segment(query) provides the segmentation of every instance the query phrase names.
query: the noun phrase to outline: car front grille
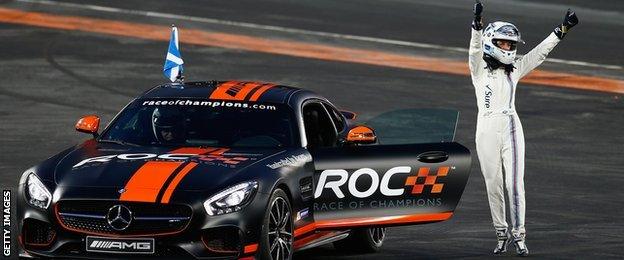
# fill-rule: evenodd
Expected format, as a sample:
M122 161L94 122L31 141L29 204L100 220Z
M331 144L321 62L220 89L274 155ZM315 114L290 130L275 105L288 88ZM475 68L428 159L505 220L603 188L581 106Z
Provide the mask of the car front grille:
M69 230L83 233L100 235L131 236L149 236L170 234L180 232L187 226L190 221L192 213L192 209L188 206L184 205L131 202L111 201L92 201L69 200L58 202L55 208L57 218L62 226ZM115 229L109 223L107 216L110 209L117 205L122 205L128 208L132 213L132 219L127 227L122 230Z

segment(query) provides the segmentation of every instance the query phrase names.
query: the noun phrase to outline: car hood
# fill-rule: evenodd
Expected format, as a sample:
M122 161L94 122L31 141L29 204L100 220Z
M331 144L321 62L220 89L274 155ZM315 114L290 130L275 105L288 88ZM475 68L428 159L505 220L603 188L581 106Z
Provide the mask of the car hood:
M64 187L90 187L99 188L112 187L120 189L127 189L134 193L149 192L169 189L193 191L212 189L225 183L234 178L239 179L244 170L274 156L283 153L286 149L228 148L157 147L139 147L99 143L91 141L77 147L61 159L57 165L54 175L54 180L57 186Z

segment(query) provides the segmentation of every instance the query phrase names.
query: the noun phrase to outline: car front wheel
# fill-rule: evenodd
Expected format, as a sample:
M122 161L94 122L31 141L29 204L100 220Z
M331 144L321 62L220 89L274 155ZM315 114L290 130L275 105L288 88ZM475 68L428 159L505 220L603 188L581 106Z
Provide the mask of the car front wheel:
M281 260L292 259L293 249L293 226L292 209L288 198L285 192L281 189L277 189L272 193L265 216L262 229L261 250L261 259Z

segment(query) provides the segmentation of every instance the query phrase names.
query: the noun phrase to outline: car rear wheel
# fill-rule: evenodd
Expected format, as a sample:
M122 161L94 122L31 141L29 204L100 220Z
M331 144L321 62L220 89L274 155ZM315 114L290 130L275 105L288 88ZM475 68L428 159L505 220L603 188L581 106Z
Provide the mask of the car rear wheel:
M365 228L355 229L350 232L348 237L344 239L337 241L333 243L335 249L346 252L359 253L373 253L379 251L382 245L386 235L386 228L380 227L375 227L373 228Z
M261 247L261 259L281 260L292 259L293 249L293 226L292 209L288 198L285 192L280 189L276 189L272 194L269 202L269 206L265 214L262 230Z

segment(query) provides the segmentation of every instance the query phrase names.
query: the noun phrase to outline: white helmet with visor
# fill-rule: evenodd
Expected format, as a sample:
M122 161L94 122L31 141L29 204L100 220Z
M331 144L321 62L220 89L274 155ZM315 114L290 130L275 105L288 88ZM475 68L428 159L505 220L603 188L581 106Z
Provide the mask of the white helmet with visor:
M503 64L509 65L513 62L516 56L516 46L518 42L523 43L520 33L516 26L507 22L497 21L489 24L485 29L483 35L483 49L484 55L489 55ZM501 48L500 43L507 41L510 45L509 50Z

